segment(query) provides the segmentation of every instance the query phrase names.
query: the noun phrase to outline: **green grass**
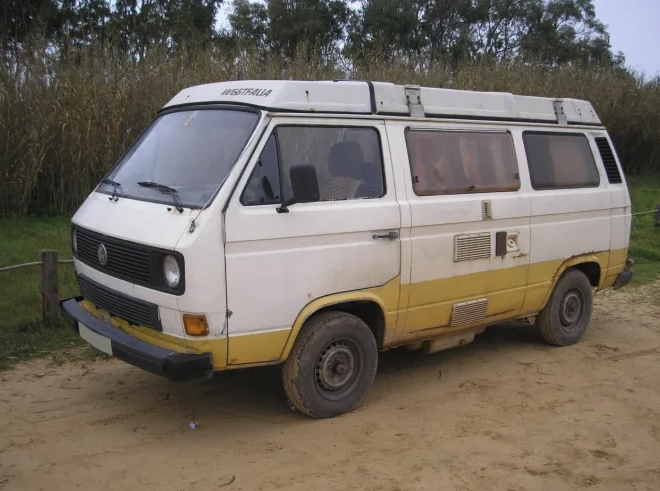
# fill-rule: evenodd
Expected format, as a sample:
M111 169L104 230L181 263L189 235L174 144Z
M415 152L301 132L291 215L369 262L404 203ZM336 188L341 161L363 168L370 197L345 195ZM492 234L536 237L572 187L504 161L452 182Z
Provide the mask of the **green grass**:
M52 355L57 363L65 359L94 357L100 354L86 345L66 326L56 329L41 328L40 285L40 271L37 267L0 274L0 371L13 366L16 362L39 356ZM46 248L59 250L61 259L71 259L69 218L26 218L0 220L0 267L39 260L39 250ZM660 278L660 228L653 228L653 215L644 215L633 218L632 237L630 256L636 260L634 283L641 284ZM660 176L628 179L633 203L633 212L652 210L660 201ZM77 290L72 265L61 265L59 271L60 297L77 295Z
M46 329L41 326L40 281L40 271L39 267L0 273L0 370L8 368L19 361L82 345L81 339L65 326L54 329ZM0 267L11 265L39 261L39 249L55 249L59 251L60 259L70 259L69 219L65 218L33 219L10 219L0 220ZM59 269L59 282L60 296L75 295L76 288L72 265L61 265Z
M640 284L660 278L660 228L654 228L654 214L633 216L630 251L629 256L635 260L633 283ZM643 176L645 177L629 178L628 182L633 206L633 213L654 210L656 205L660 204L660 176Z

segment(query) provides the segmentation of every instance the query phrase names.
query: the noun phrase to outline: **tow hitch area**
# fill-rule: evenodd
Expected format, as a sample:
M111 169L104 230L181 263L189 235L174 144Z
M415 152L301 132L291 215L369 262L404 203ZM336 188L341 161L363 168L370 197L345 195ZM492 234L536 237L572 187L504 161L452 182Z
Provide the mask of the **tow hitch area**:
M616 290L622 288L630 283L632 279L633 275L632 267L634 266L634 260L628 259L626 262L624 269L618 276L613 287Z

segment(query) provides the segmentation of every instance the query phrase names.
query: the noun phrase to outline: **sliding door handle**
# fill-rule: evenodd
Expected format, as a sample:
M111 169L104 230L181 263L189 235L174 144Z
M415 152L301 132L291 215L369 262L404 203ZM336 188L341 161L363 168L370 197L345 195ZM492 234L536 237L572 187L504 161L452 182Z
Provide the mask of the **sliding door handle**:
M392 231L386 234L373 234L372 237L374 239L381 239L394 240L399 238L399 233L395 231Z

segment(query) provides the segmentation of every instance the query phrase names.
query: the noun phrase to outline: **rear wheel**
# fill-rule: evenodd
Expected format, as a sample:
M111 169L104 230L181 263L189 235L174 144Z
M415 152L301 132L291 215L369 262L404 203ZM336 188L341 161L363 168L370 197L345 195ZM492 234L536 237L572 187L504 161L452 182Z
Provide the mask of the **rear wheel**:
M303 327L283 368L283 382L286 393L295 408L312 417L319 418L329 418L351 411L363 398L373 383L377 367L377 346L372 332L362 320L350 314L339 312L327 312L313 317Z
M580 271L575 269L569 269L563 275L558 282L546 306L539 314L537 325L540 334L546 343L558 346L565 346L577 343L585 333L589 325L591 317L593 302L592 298L591 285L588 278Z

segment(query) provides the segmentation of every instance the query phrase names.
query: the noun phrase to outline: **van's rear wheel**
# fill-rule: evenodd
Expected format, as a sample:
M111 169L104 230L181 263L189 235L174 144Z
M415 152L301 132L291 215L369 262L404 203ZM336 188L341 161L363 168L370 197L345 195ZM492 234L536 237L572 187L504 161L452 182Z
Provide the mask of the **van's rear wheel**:
M591 317L593 304L590 280L581 271L574 269L569 269L563 275L558 282L545 308L539 314L537 325L540 334L546 343L558 346L566 346L577 343L585 333L589 325Z
M329 418L351 411L363 398L373 383L377 367L378 352L374 337L368 326L360 319L350 314L339 312L326 312L313 317L304 325L283 368L283 382L286 393L295 408L312 417L319 418Z

